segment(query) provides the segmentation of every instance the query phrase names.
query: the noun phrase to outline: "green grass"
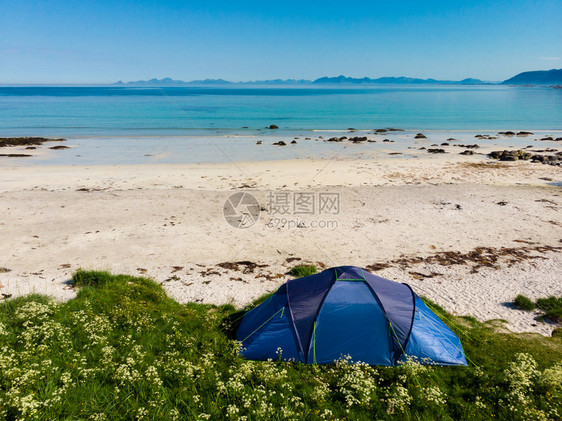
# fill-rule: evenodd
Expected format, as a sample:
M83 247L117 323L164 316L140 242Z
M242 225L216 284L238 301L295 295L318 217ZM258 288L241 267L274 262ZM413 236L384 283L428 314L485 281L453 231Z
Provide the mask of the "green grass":
M225 321L232 320L238 311L234 307L193 304L181 305L168 298L161 287L150 279L81 271L72 278L79 291L76 299L61 304L39 295L8 300L0 304L0 419L95 419L142 419L159 420L188 419L309 420L332 419L361 420L376 419L419 420L557 419L562 410L562 338L498 333L493 323L479 323L474 318L452 317L434 303L427 302L461 338L467 355L476 364L468 367L427 367L413 363L398 367L372 367L340 361L334 365L317 366L288 362L254 362L238 357L238 345L224 333Z
M532 300L525 296L520 294L515 298L514 303L516 307L522 310L529 311L535 310L536 306L535 304Z
M317 268L313 265L299 265L301 266L296 266L292 268L289 272L291 275L297 278L303 277L315 274L317 273Z
M522 310L531 311L536 308L544 312L543 318L558 323L562 323L562 297L551 296L547 298L539 298L535 302L523 295L518 295L514 301L515 305Z
M562 297L557 297L551 296L547 298L541 298L537 299L536 303L537 307L545 312L544 318L558 323L562 323Z

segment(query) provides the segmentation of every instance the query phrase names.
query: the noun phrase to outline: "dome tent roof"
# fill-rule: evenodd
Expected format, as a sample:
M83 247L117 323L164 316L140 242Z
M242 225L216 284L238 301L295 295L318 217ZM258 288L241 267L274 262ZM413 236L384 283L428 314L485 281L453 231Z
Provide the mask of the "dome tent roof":
M408 285L394 282L374 275L364 269L352 266L343 266L329 269L317 274L287 281L266 301L244 315L237 333L237 339L243 343L242 355L249 359L264 360L271 358L293 359L305 363L329 363L349 355L353 361L360 361L374 365L395 365L403 361L408 356L417 357L421 362L449 365L467 365L460 340L423 302Z

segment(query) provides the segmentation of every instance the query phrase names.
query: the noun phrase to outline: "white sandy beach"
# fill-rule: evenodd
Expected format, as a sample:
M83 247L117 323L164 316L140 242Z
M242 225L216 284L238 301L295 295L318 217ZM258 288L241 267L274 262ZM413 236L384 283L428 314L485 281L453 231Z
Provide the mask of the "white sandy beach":
M273 291L287 279L286 271L298 263L311 263L320 266L354 265L372 268L380 276L410 284L418 294L426 296L456 315L471 315L481 320L506 319L508 328L517 332L536 332L549 335L554 326L535 320L536 315L511 308L509 304L518 293L534 298L562 294L562 240L560 167L525 162L501 163L479 156L461 156L452 154L411 159L307 159L229 164L163 164L102 166L21 166L2 161L0 188L1 223L0 266L11 270L0 274L0 293L15 296L32 292L45 293L61 299L73 298L75 291L66 283L78 267L147 276L161 282L170 295L181 302L231 303L241 307L264 293ZM308 193L318 199L320 193L339 194L339 212L276 215L271 203L271 192ZM263 209L257 222L247 229L235 229L224 220L223 204L234 191L247 191L256 197Z

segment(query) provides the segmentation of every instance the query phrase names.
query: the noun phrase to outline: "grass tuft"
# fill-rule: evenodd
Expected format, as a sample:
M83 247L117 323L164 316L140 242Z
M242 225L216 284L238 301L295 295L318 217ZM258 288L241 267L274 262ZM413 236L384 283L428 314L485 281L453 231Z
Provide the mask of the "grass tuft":
M536 307L532 300L525 296L520 294L515 298L514 303L516 307L522 310L529 311L533 311Z
M519 308L523 310L530 311L536 309L542 310L545 314L540 318L549 320L555 323L562 323L562 297L551 296L547 298L539 298L534 302L528 298L522 295L518 295L514 301L514 304Z
M312 275L317 273L317 268L313 265L299 265L301 266L296 266L292 268L289 272L292 276L294 276L298 278L307 276Z
M551 296L547 298L541 298L537 299L536 304L539 309L545 312L544 318L557 323L562 323L562 297L557 297Z

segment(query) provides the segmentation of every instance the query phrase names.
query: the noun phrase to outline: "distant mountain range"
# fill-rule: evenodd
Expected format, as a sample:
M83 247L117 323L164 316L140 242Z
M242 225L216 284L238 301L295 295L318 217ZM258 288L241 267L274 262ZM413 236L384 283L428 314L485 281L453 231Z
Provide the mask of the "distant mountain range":
M553 69L546 71L530 71L521 73L513 77L502 82L502 84L513 85L562 85L562 69Z
M458 81L413 78L403 77L382 77L373 79L368 77L359 78L346 77L342 75L337 77L324 77L314 80L281 79L241 82L233 82L222 79L210 79L189 81L175 80L170 78L143 80L127 82L119 81L112 86L149 87L197 86L254 85L348 85L405 84L446 85L486 85L499 84L496 82L486 82L478 79L468 78ZM558 70L552 70L546 71L531 71L521 73L509 79L499 83L509 85L558 85L562 84L562 69Z
M314 82L307 80L288 79L284 80L280 79L243 82L233 82L222 79L209 79L188 81L176 80L169 78L157 79L153 78L153 79L127 82L119 81L113 84L115 86L149 87L155 87L153 86L164 87L195 85L304 85L311 84Z
M466 79L459 81L451 81L431 79L425 79L402 77L384 77L373 79L367 77L361 78L356 78L346 77L342 75L337 77L324 77L317 79L312 82L314 84L327 84L350 85L379 84L438 84L453 85L460 84L464 85L469 84L469 85L480 84L489 84L489 83L476 79Z

